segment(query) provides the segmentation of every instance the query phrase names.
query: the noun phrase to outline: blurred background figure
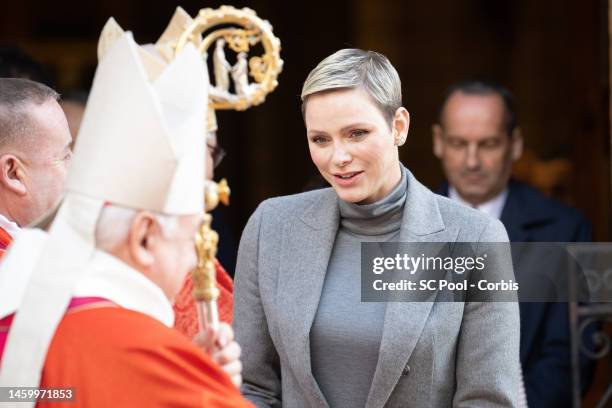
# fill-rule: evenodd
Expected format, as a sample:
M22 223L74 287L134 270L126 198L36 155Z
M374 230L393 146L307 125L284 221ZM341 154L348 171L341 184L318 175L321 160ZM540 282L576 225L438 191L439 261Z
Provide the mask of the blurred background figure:
M512 242L558 242L591 241L591 226L579 212L545 196L534 188L510 178L513 163L521 157L523 146L521 131L517 124L514 100L509 91L496 83L479 80L458 82L450 87L440 109L439 122L432 127L434 154L441 162L447 181L439 192L454 200L478 209L502 221ZM521 303L521 358L529 407L571 407L571 369L568 303ZM587 390L592 380L594 363L585 359L582 363L583 393Z

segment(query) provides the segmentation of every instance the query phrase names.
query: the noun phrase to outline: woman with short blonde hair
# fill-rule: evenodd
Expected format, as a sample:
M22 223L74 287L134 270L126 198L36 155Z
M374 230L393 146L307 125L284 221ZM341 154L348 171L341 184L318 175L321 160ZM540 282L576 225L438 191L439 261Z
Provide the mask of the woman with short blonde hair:
M519 320L517 303L439 302L436 297L419 302L361 302L361 242L485 242L508 241L501 222L428 191L399 161L398 147L406 140L410 117L402 105L400 77L385 56L369 51L346 48L326 58L307 76L302 93L302 107L311 159L331 188L267 200L258 207L244 230L239 251L235 285L235 332L243 351L243 395L260 407L439 407L462 406L514 407L519 386Z

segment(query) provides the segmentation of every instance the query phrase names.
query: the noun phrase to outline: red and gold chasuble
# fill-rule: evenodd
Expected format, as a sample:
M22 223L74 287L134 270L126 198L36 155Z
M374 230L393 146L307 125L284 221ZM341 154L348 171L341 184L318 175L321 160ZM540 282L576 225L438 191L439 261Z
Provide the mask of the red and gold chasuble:
M187 275L182 288L175 300L173 307L175 315L175 319L174 328L191 339L201 330L201 323L198 315L197 306L193 294L193 284L191 275ZM220 321L232 324L233 318L233 283L232 279L219 262L215 258L217 284L220 291L219 299L217 299Z

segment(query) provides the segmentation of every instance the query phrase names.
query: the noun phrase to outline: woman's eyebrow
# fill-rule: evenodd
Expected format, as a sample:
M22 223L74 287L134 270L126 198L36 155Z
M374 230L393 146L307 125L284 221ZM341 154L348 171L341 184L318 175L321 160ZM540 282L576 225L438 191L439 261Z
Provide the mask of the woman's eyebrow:
M327 135L328 133L326 131L314 129L310 129L312 130L307 130L307 134L310 135L319 134L323 135Z
M372 126L371 124L364 122L357 122L342 127L340 130L340 133L344 133L348 130L356 128L371 128ZM321 130L315 129L306 130L308 135L315 134L327 135L329 133L328 132Z
M355 123L342 127L341 130L342 133L346 131L354 128L365 127L370 127L373 125L363 122L358 122L356 123Z

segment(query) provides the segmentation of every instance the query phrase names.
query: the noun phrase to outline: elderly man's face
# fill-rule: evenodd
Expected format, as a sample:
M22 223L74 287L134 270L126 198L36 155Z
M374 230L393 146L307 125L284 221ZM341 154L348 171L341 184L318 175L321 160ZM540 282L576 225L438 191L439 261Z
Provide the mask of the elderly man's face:
M186 275L192 271L197 265L197 255L195 249L195 236L203 217L199 214L180 216L176 217L176 224L171 228L161 229L149 237L149 248L154 260L150 267L150 277L164 292L170 301L174 301L174 299L179 292L185 280Z
M510 177L512 162L520 157L522 150L522 140L519 132L515 131L513 135L508 134L505 117L505 107L502 99L498 94L482 95L468 95L459 91L454 93L447 101L442 116L442 123L433 127L434 154L442 161L443 168L450 185L454 187L462 198L474 205L478 205L493 198L505 188Z
M61 107L56 101L50 100L38 106L33 105L29 112L33 125L33 133L29 144L20 148L22 152L21 157L24 168L24 184L27 192L25 197L28 204L24 206L17 222L21 225L27 225L43 215L53 207L60 197L63 190L67 167L72 153L71 149L72 139L65 115Z

